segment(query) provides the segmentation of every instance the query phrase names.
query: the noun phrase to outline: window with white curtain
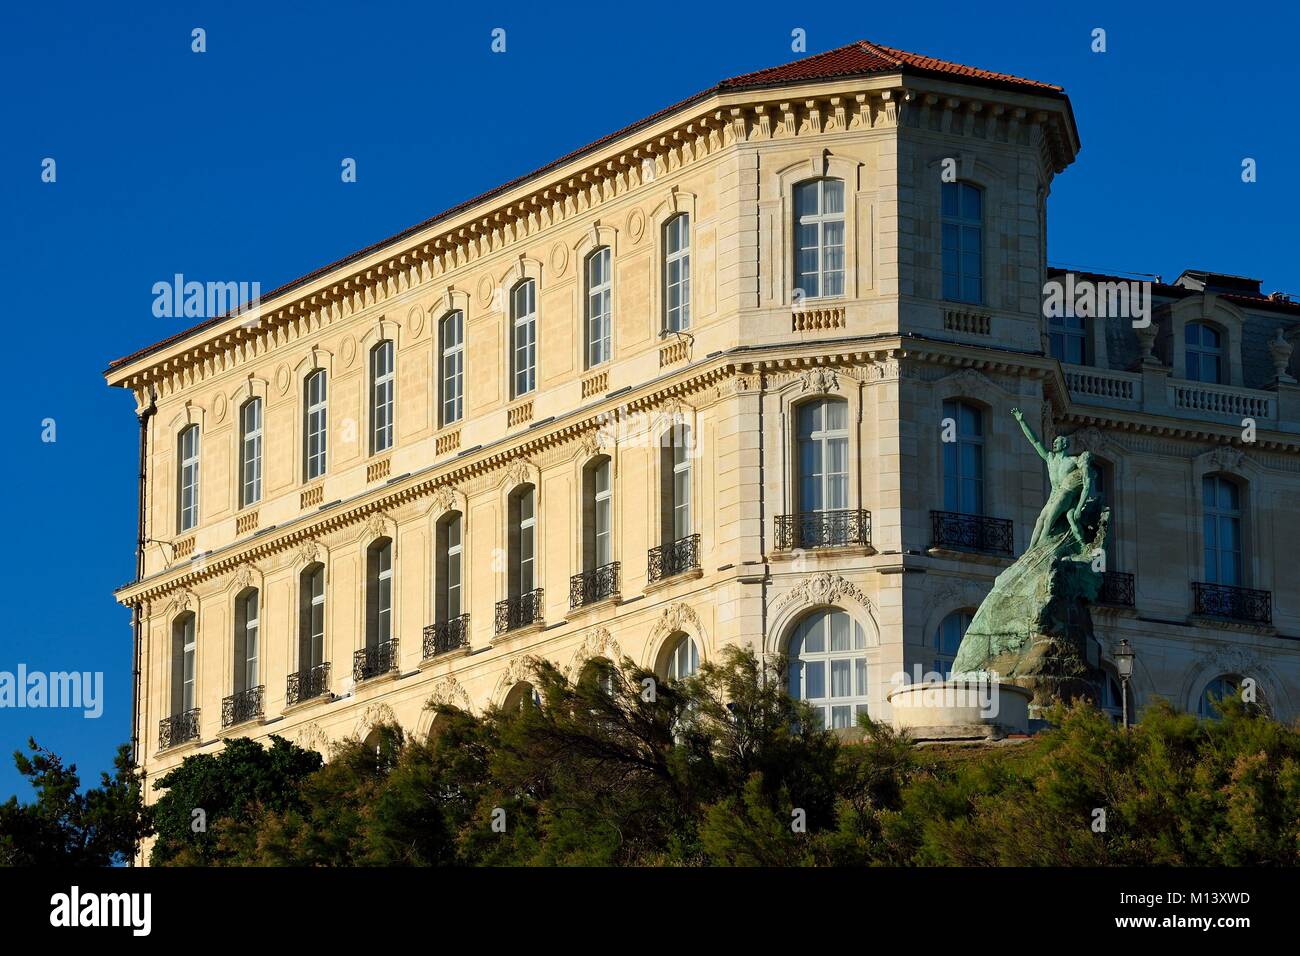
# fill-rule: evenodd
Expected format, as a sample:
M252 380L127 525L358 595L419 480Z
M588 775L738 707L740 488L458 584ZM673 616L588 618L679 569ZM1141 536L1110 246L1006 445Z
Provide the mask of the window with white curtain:
M794 190L796 286L804 299L835 297L844 295L845 247L845 223L844 184L841 179L814 179L798 184Z
M699 653L698 648L694 641L687 634L679 634L674 640L668 653L666 675L669 680L680 680L695 674L699 668Z
M182 430L178 438L178 531L183 532L194 528L198 522L200 453L199 430L197 424L191 424Z
M262 469L263 410L261 398L252 398L241 407L241 470L240 502L242 508L261 500Z
M441 520L438 527L438 591L435 611L437 622L449 621L462 615L463 537L463 519L460 512L452 512Z
M664 279L665 329L675 332L687 330L690 326L690 221L687 213L681 213L669 220L664 228Z
M537 368L536 290L535 281L528 279L515 286L511 294L512 338L512 373L514 398L531 392L535 389Z
M324 662L325 601L325 567L321 564L314 564L305 569L301 576L301 602L300 607L301 621L298 666L300 670L307 670Z
M392 635L392 580L393 572L391 539L384 538L371 545L368 552L368 574L367 601L368 607L366 644L368 648L375 648L390 642Z
M848 456L847 401L833 399L805 403L798 408L799 509L802 513L841 510L848 508Z
M813 705L825 726L837 729L856 727L858 715L867 713L868 681L865 631L845 611L837 609L820 609L800 620L790 641L788 651L788 688L790 695Z
M196 670L196 615L189 611L177 619L173 626L173 648L172 715L183 713L196 708L195 688Z
M440 324L442 400L441 424L445 426L460 420L463 412L464 338L464 316L462 311L454 311L442 319Z
M611 251L609 247L602 247L590 254L586 259L587 343L587 357L588 367L594 367L609 360L611 353L612 329L612 292Z
M308 482L320 477L326 472L327 454L327 375L324 369L317 369L308 376L305 386L305 460L304 477Z
M392 340L385 340L376 345L371 351L371 443L370 452L374 454L389 449L393 443L393 431L395 368L394 346Z
M237 599L236 620L234 689L237 694L259 686L259 661L260 605L259 592L255 589L248 589Z

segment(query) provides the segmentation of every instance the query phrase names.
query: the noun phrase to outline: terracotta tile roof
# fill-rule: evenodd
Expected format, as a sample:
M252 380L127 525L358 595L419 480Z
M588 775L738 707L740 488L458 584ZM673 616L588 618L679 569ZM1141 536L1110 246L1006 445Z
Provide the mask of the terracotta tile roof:
M262 295L262 301L268 302L287 292L464 211L556 169L577 158L704 99L722 93L845 77L897 72L944 77L960 81L974 81L1038 94L1065 96L1061 87L1007 74L988 71L860 40L845 46L774 67L732 77L571 152L543 166L452 207L417 224L337 260ZM229 314L206 320L109 363L108 372L221 323L230 318Z

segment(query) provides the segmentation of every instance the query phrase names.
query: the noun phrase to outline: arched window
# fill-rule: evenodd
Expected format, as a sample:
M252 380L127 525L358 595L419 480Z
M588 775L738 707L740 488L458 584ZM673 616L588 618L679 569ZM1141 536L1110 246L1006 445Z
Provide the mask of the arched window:
M943 298L950 301L979 304L983 303L982 208L982 192L977 186L961 182L942 183L941 194L942 267Z
M844 292L845 247L845 223L844 184L842 180L826 178L803 182L794 187L796 298L810 299L842 296Z
M664 278L665 328L670 331L684 331L690 327L690 224L688 214L682 213L671 218L664 226Z
M315 563L304 569L300 576L300 589L298 667L300 671L308 671L324 663L325 615L325 569L323 564Z
M240 466L241 475L240 496L240 507L245 507L259 501L261 497L262 473L263 415L262 399L253 398L242 405L240 418L241 424L241 443Z
M200 451L199 430L197 424L190 424L181 431L178 437L178 510L177 528L181 533L195 527L198 521L199 505L199 481Z
M616 668L608 658L602 657L596 657L589 660L583 665L579 677L579 684L587 684L594 683L606 697L612 697L616 689Z
M437 547L435 617L436 621L441 623L453 620L462 614L463 546L463 525L462 514L458 511L453 511L444 516L437 524L436 543Z
M528 706L540 708L542 703L540 694L529 681L520 681L513 686L507 694L503 704L502 709L507 712L517 712Z
M234 692L239 694L259 686L260 614L260 597L258 589L248 588L236 598L234 668Z
M977 515L984 514L984 442L983 413L981 409L968 403L950 399L943 404L945 430L952 427L954 441L943 441L944 507L946 511Z
M392 540L387 538L381 538L370 546L367 553L367 618L366 649L378 649L392 640Z
M941 622L934 635L934 650L933 671L941 675L946 679L950 673L962 640L973 618L973 614L968 610L960 610L947 615Z
M534 590L536 586L536 529L535 490L534 485L528 484L515 489L510 498L509 587L511 597L517 598Z
M1217 329L1205 323L1193 322L1185 325L1184 331L1186 347L1185 355L1186 379L1212 384L1223 384L1223 356L1222 335Z
M667 545L692 535L691 465L693 454L691 429L687 424L679 423L671 427L665 435L661 447L660 489L661 509L661 543Z
M858 715L867 713L868 681L865 632L844 610L822 609L809 614L799 623L789 643L788 656L788 686L790 695L813 705L821 715L823 725L838 729L855 727Z
M1203 691L1199 701L1198 710L1198 716L1205 719L1217 719L1220 715L1215 705L1227 698L1240 696L1242 680L1239 675L1220 675L1209 682Z
M699 653L697 645L688 635L680 633L671 637L666 646L666 664L663 671L668 680L675 681L694 675L699 669Z
M1240 486L1234 481L1222 475L1208 475L1203 478L1203 514L1205 579L1207 583L1235 586L1242 585L1242 494Z
M188 612L178 617L173 624L172 637L172 659L171 716L179 715L194 709L197 701L195 690L196 670L196 617L194 613Z
M461 420L463 410L464 334L464 313L458 310L450 313L441 320L439 327L439 335L441 358L441 425L445 426Z
M385 340L377 344L370 352L371 392L371 430L370 452L374 454L389 449L393 443L395 359L393 341Z
M1086 320L1083 316L1062 314L1049 317L1049 340L1050 354L1061 362L1079 365L1087 364L1087 337Z
M317 369L308 376L305 383L304 460L304 480L311 481L325 474L327 461L327 372L323 369Z
M806 403L798 407L799 510L802 514L848 508L848 458L847 401L828 399Z
M607 362L611 356L612 328L612 290L611 251L609 247L601 247L590 254L586 260L586 278L587 362L589 368Z
M535 282L530 279L517 284L511 294L512 340L512 373L514 398L534 391L536 384L537 333L536 328L536 299Z

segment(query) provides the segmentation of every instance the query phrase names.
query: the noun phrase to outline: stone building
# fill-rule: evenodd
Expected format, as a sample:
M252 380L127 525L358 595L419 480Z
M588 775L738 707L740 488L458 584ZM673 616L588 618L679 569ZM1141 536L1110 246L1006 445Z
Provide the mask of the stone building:
M1080 145L1069 101L1061 88L862 42L730 80L262 297L256 308L219 316L111 364L107 382L132 392L141 424L141 546L137 579L116 594L133 612L137 661L133 736L149 776L232 735L281 735L316 749L389 718L419 736L430 731L430 700L479 710L530 694L528 658L539 655L576 674L590 657L629 658L672 678L734 643L791 656L790 691L819 703L829 725L850 726L861 709L885 718L894 675L949 663L970 612L1030 537L1046 478L1009 411L1093 451L1114 518L1104 605L1095 615L1103 662L1121 637L1136 648L1135 703L1161 695L1195 710L1206 693L1251 678L1276 714L1294 717L1300 704L1300 606L1292 544L1300 539L1300 397L1290 358L1300 307L1244 279L1195 271L1155 287L1150 327L1119 318L1044 316L1046 203L1054 176L1072 163Z

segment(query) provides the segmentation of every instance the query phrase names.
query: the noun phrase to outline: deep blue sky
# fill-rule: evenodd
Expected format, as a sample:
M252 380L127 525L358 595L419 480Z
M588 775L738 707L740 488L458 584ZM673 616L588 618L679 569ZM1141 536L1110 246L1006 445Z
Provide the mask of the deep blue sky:
M1078 162L1055 182L1050 207L1050 258L1055 264L1175 275L1186 266L1260 276L1266 288L1300 293L1295 238L1300 127L1295 121L1297 13L1265 5L1092 3L1074 5L986 3L709 3L491 4L356 2L241 2L122 4L6 3L0 22L0 198L6 346L0 353L9 412L0 417L9 544L0 555L9 608L0 637L0 670L104 670L107 700L103 718L85 721L78 712L0 710L0 799L20 785L7 754L32 734L95 777L129 733L130 616L110 596L133 572L137 435L130 396L103 385L106 362L176 331L182 322L153 318L151 286L177 272L204 279L261 281L264 291L390 234L729 76L791 60L790 31L806 29L810 54L861 38L1066 86L1084 143ZM340 183L341 158L357 158L358 183ZM1258 160L1258 183L1240 182L1242 157ZM208 53L190 53L190 30L207 30ZM1107 30L1108 53L1089 52L1094 27ZM44 157L58 161L56 185L39 181ZM506 54L490 53L490 31L507 30ZM57 420L57 442L41 443L41 420Z

